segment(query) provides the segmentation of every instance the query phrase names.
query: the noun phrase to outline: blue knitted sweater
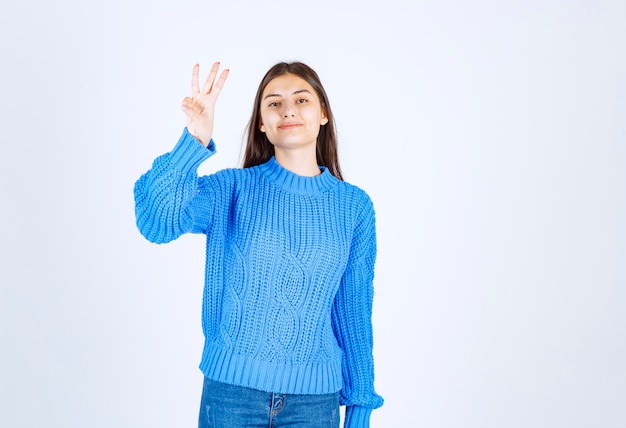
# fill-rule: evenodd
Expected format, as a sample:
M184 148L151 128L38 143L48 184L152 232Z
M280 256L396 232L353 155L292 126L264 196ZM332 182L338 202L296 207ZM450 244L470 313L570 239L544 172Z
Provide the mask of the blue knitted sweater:
M371 410L380 407L383 401L374 391L371 314L373 293L372 285L376 247L374 210L369 197L361 189L337 179L324 166L320 175L313 177L299 176L284 168L273 158L264 164L249 168L224 170L208 176L197 177L197 167L215 152L213 140L206 149L185 129L175 148L154 161L152 168L138 180L135 186L137 227L148 240L158 243L168 242L187 232L206 234L206 264L202 319L205 342L200 368L207 377L217 381L273 392L296 394L322 394L340 391L341 404L347 405L345 427L368 427Z

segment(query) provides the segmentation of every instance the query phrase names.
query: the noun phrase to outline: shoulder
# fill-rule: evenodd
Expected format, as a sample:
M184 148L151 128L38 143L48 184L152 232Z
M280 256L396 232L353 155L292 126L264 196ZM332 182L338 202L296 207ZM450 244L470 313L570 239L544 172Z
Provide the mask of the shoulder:
M205 175L199 178L202 182L211 183L234 183L243 180L247 177L252 176L248 168L227 168L218 171L209 175Z
M364 228L375 228L376 216L373 202L369 195L365 190L358 186L341 180L337 190L339 199L338 204L338 209L344 212L346 216L345 218L351 226L354 231Z
M365 190L358 186L344 181L339 181L338 190L348 198L349 198L351 203L352 203L361 209L373 210L373 204L372 200L369 195Z

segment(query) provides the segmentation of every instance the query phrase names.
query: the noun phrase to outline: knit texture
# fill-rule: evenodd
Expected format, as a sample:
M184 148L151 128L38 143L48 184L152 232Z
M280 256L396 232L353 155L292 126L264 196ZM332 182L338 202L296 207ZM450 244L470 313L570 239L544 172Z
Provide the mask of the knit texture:
M324 166L320 175L313 177L298 176L284 168L273 158L263 165L242 169L229 169L207 176L197 177L197 167L215 152L214 142L206 149L185 130L173 151L157 158L152 167L135 185L137 227L148 240L158 243L168 242L188 232L206 234L206 264L202 319L205 342L200 368L207 377L216 381L267 391L291 394L325 394L341 390L341 404L348 406L345 427L368 427L371 410L380 407L384 401L374 390L371 317L376 246L374 209L368 195L357 187L338 180Z

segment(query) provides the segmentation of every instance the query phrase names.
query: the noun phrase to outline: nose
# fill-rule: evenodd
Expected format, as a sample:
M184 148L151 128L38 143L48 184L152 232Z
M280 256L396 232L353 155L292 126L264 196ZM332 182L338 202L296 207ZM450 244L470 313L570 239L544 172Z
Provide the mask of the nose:
M285 105L283 110L282 115L284 118L290 117L294 117L295 115L295 110L293 106L289 104L288 104L286 105Z

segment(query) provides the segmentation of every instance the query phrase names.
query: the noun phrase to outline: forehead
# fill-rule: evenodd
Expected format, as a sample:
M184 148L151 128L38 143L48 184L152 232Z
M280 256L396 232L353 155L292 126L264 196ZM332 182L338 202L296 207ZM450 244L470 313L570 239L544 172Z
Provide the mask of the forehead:
M301 90L308 90L311 94L316 95L314 88L304 79L294 74L289 73L277 77L273 79L268 83L263 92L263 96L270 94L284 95L285 96Z

